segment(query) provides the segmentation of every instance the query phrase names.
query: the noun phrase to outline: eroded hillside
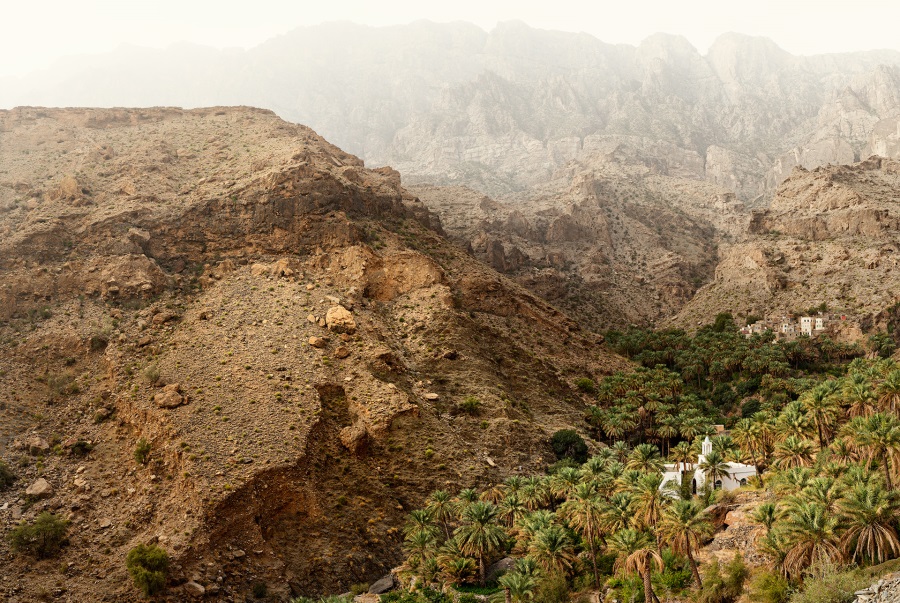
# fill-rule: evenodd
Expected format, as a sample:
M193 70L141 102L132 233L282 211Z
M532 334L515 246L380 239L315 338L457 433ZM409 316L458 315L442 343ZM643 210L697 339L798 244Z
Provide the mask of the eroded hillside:
M496 200L462 187L413 186L413 190L429 208L439 214L447 233L466 242L480 259L595 329L645 324L666 318L683 306L700 286L711 281L718 258L718 243L729 241L746 230L750 214L730 191L702 181L661 172L659 167L636 163L614 151L569 165L535 193Z
M24 108L0 113L0 454L20 477L1 497L3 531L47 508L72 519L70 542L59 558L35 563L0 546L7 595L23 602L63 591L71 601L122 600L136 596L125 573L124 556L136 543L157 541L174 556L170 596L181 601L187 580L202 585L213 600L235 600L262 581L275 596L345 590L352 583L379 577L398 559L402 518L433 487L460 488L543 467L550 458L547 436L560 427L581 425L584 403L571 385L575 378L602 375L625 364L595 346L597 337L525 289L480 263L443 237L438 219L400 185L399 174L388 168L371 171L303 126L288 124L266 111L245 108L110 110ZM151 445L147 465L137 463L132 454L142 437ZM25 497L25 490L41 476L52 488L38 497ZM470 395L481 403L473 414L458 405Z
M687 326L698 324L719 312L730 311L737 316L791 314L824 304L833 312L851 315L865 328L886 328L888 316L884 311L898 302L900 235L900 161L874 157L850 166L828 166L809 171L799 168L779 187L769 210L754 212L745 240L724 250L713 282L699 290L695 297L672 321Z

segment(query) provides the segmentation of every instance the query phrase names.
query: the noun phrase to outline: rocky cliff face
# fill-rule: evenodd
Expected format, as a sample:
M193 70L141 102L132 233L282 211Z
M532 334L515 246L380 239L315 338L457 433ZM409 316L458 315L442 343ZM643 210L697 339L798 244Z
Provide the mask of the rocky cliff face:
M65 566L67 596L75 600L124 600L135 596L124 569L124 554L138 542L157 541L174 556L169 598L183 601L196 582L217 599L243 599L256 582L265 582L273 596L343 591L352 583L376 579L399 558L402 516L436 486L453 490L541 467L551 459L546 437L557 428L581 424L584 403L571 384L577 377L600 375L624 364L595 347L595 336L528 291L483 265L446 240L435 216L401 186L397 171L369 169L307 128L285 123L266 110L216 108L197 110L17 110L0 112L0 422L0 456L16 468L20 481L0 495L2 531L49 509L73 520L70 542L48 572L1 547L8 595L31 600L57 587L56 567ZM51 488L37 503L24 508L17 502L40 474ZM137 464L132 455L141 437L151 445L148 464ZM458 402L474 395L482 404L474 416L458 410ZM40 463L34 455L54 447Z
M883 310L897 302L900 213L897 192L900 181L900 161L874 157L850 166L828 166L809 171L797 167L779 187L769 209L753 213L746 237L723 250L723 259L716 269L714 282L699 290L695 298L679 313L673 322L686 326L696 324L721 311L731 311L738 315L788 314L824 303L833 311L852 315L875 327Z
M717 259L717 245L746 230L749 215L728 190L686 177L676 177L664 166L637 164L614 151L607 155L595 155L585 161L571 163L535 194L518 196L502 202L462 187L415 186L411 189L431 209L441 215L448 234L465 242L478 258L597 329L660 320L680 308L704 282L711 280Z
M793 57L768 40L732 34L721 36L704 56L679 36L656 34L636 47L606 44L588 35L535 30L517 22L503 23L488 33L472 25L421 23L377 29L339 23L300 29L244 52L220 52L182 45L165 51L127 49L0 85L0 105L119 106L241 104L268 107L290 121L305 123L372 164L389 164L400 170L410 182L461 185L495 196L523 190L549 180L557 168L627 139L637 157L724 186L744 201L762 205L796 164L810 169L829 163L865 159L895 129L878 123L900 116L900 54L887 51L805 57Z

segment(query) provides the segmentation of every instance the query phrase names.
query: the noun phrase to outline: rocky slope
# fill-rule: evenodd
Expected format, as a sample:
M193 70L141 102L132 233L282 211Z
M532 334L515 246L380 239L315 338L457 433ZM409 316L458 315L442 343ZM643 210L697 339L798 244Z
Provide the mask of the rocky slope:
M606 44L588 35L537 30L517 22L502 23L488 33L471 24L418 22L403 26L375 28L339 23L299 29L246 51L222 51L179 45L163 51L129 48L91 58L82 57L30 77L0 82L0 105L115 106L245 104L270 108L286 119L307 124L371 164L391 164L411 182L462 185L495 196L545 183L558 168L609 146L623 144L640 159L660 164L729 189L745 202L763 203L796 164L809 168L866 158L872 150L896 156L896 121L900 113L900 52L882 51L803 57L792 56L768 40L732 34L722 35L704 55L679 36L657 34L636 46Z
M68 110L20 109L0 112L0 451L20 479L0 496L0 523L4 532L48 508L71 519L70 542L59 558L38 562L10 553L5 538L0 545L4 597L21 602L57 596L73 601L109 601L135 598L123 565L126 552L138 542L158 542L175 557L168 597L180 601L201 587L209 600L242 600L257 582L266 583L272 597L346 590L351 583L375 579L399 559L401 518L433 488L456 489L542 468L550 459L548 433L580 423L585 403L571 384L577 377L602 375L624 364L595 346L596 337L525 289L488 268L445 239L439 222L388 168L370 170L311 131L282 121L267 111L243 108ZM145 466L131 458L141 437L151 445ZM482 403L475 415L462 412L457 403L471 395ZM40 477L52 490L35 497L24 493Z
M723 259L716 269L714 281L698 291L697 296L672 320L676 325L694 325L721 311L730 311L739 316L791 314L825 303L831 311L852 315L865 328L884 328L890 318L888 309L898 302L900 243L900 161L873 157L851 166L827 166L808 171L798 167L778 189L769 209L754 213L744 240L723 250Z
M698 287L712 279L717 258L717 246L746 230L750 213L725 189L698 180L662 173L658 167L637 163L614 152L593 155L582 162L572 162L554 175L554 179L530 195L515 196L499 201L463 187L415 186L410 189L432 210L439 214L448 233L469 245L474 255L594 328L623 327L633 323L645 324L669 317L691 298Z

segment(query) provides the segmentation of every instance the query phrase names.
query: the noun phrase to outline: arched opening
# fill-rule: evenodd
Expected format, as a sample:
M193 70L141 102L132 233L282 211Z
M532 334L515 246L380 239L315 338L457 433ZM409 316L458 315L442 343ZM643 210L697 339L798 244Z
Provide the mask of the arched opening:
M697 483L696 479L692 479L692 494L696 495L697 493Z
M723 484L722 480L716 480L714 484L714 489L718 490L721 489Z
M748 482L746 478L741 478L740 481L740 486L746 486Z

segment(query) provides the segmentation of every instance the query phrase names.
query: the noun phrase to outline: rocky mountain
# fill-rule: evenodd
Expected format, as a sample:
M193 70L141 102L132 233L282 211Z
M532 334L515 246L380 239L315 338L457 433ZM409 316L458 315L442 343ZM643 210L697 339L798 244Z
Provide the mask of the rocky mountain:
M6 538L0 539L4 597L25 602L64 592L70 600L119 601L137 597L125 572L124 556L137 543L156 542L172 554L170 600L203 592L215 600L242 600L260 583L274 596L345 591L352 583L375 580L399 560L403 515L436 486L452 490L542 468L552 459L547 436L558 428L581 425L585 402L572 384L578 377L598 377L626 364L595 345L596 336L521 286L479 262L444 237L440 223L388 168L372 170L305 127L286 123L268 111L244 108L178 109L24 109L0 112L0 454L19 478L0 498L0 528L3 532L47 509L71 520L68 544L57 559L38 561L11 553Z
M768 209L754 212L745 237L723 251L723 259L716 269L714 281L700 289L672 322L685 326L694 325L721 311L730 311L738 316L792 314L823 304L833 312L853 316L863 328L887 328L887 321L894 318L889 309L898 303L898 263L900 246L900 161L873 157L868 160L847 166L827 166L809 170L795 168L790 177L780 185Z
M125 47L107 55L80 57L33 76L0 82L0 105L115 106L248 104L272 109L287 120L307 124L371 164L395 166L409 182L465 186L493 196L520 193L548 181L559 167L616 146L647 163L727 188L741 200L761 207L796 164L810 169L829 163L847 163L866 158L873 151L896 157L897 120L900 115L900 52L882 51L803 57L789 55L769 40L733 34L722 35L704 55L680 37L658 34L635 46L606 44L588 35L536 30L518 22L502 23L488 33L471 24L418 22L404 26L372 28L343 23L301 28L246 51L216 51L182 44L162 51Z
M499 201L467 188L420 185L410 189L431 209L439 214L447 233L470 247L475 256L561 308L584 324L597 329L664 320L690 299L699 286L711 280L718 258L718 246L745 232L750 215L731 192L704 181L660 174L657 170L615 154L593 156L582 162L573 162L527 199Z

